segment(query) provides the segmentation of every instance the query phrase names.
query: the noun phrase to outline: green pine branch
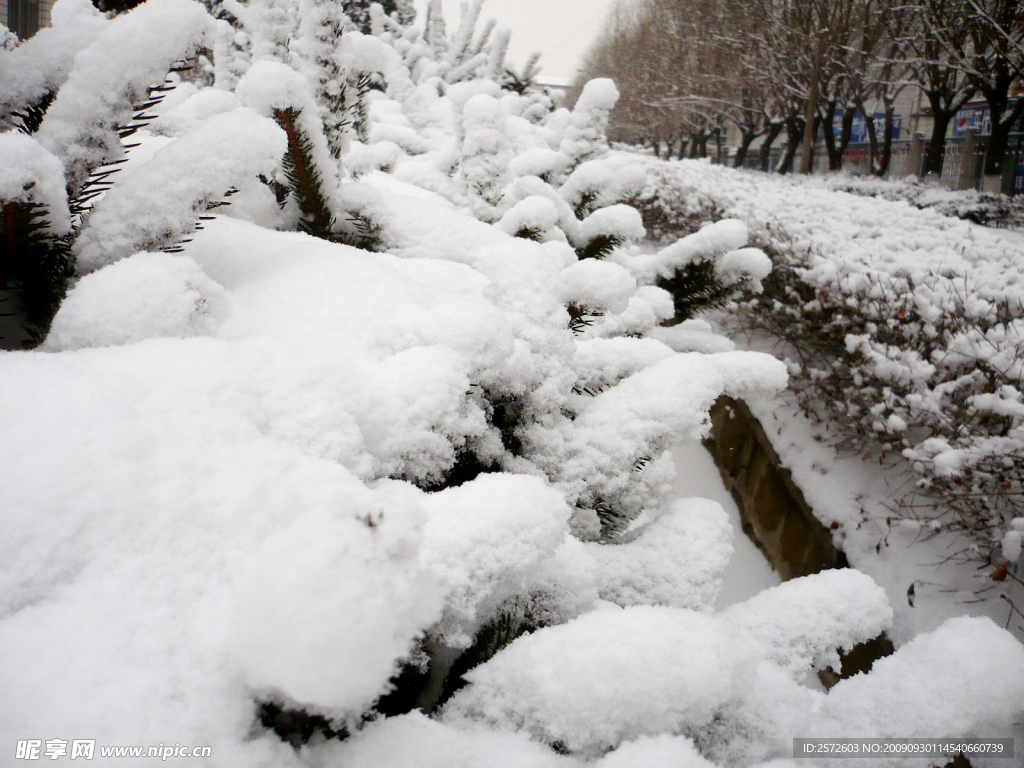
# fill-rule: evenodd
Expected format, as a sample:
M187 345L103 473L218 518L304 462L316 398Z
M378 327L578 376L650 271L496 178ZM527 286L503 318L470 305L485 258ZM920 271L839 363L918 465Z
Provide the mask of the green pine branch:
M601 259L608 255L618 246L624 242L623 238L613 235L608 235L598 235L592 239L585 245L576 249L577 256L581 260L589 258L596 258Z
M35 134L39 129L49 108L56 97L56 91L50 90L38 101L10 114L19 121L16 129L23 134L30 135Z
M702 261L688 263L684 268L677 270L671 278L659 278L656 285L672 293L675 310L674 323L690 319L700 312L724 307L733 295L743 287L743 283L726 285L721 282L715 273L714 263L710 261Z
M55 236L48 228L48 210L45 205L34 203L7 202L0 209L0 289L13 289L20 297L22 319L26 330L33 340L32 347L43 340L75 273L75 260L68 240Z
M274 110L275 119L285 132L288 140L288 150L282 162L283 169L291 193L295 199L301 213L299 229L313 236L332 241L336 239L333 230L333 221L323 189L322 177L313 159L313 144L298 124L299 110L290 108L283 110Z

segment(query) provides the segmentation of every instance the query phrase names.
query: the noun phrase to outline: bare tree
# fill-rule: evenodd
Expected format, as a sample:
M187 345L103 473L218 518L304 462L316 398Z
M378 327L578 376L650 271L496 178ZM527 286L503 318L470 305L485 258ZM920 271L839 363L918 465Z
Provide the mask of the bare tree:
M990 111L992 130L986 151L984 171L985 175L1001 175L1010 131L1024 110L1024 99L1020 99L1011 107L1009 95L1010 87L1024 72L1024 8L1019 0L921 0L916 6L921 18L940 47L950 66L959 70L985 99Z
M898 41L911 76L921 88L930 105L933 120L932 131L925 155L922 176L942 174L947 128L955 115L977 92L976 86L957 63L956 52L967 49L968 25L952 21L965 8L959 0L929 0L928 2L908 7L909 16L906 27Z
M884 175L889 164L896 97L911 79L905 55L910 19L924 19L909 6L893 6L890 0L640 0L628 5L622 0L614 13L614 22L589 54L577 88L590 76L609 76L618 81L623 96L611 120L615 138L653 143L657 151L678 149L678 156L707 157L709 142L716 143L715 157L721 162L726 125L734 125L741 136L734 163L742 165L756 139L762 138L758 164L767 171L773 145L782 134L786 135L778 170L783 173L793 170L798 147L803 146L802 169L807 172L812 167L815 139L822 130L830 170L840 170L857 111L866 115L873 173ZM993 2L997 0L907 0L912 3ZM873 119L876 109L883 109L885 128L875 131ZM839 132L833 128L842 109Z

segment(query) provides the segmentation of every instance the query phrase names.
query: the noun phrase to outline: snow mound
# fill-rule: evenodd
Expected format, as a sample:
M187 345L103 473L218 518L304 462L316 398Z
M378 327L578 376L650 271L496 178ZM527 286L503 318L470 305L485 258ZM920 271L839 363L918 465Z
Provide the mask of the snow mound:
M952 733L974 736L996 733L1019 733L1021 718L1024 713L1024 648L1008 633L986 618L959 617L949 620L933 632L920 635L896 651L892 656L876 661L870 674L856 676L839 682L830 692L822 709L819 733L831 727L830 734L872 733L881 736L908 738L928 738L927 734Z
M891 626L893 614L884 590L865 574L853 569L838 569L790 580L729 608L724 615L762 649L766 657L798 679L814 668L819 669L829 665L839 670L838 649L848 651L855 645L875 638Z
M645 737L625 743L594 764L595 768L669 768L714 768L714 765L699 754L692 740L682 736L662 735L654 737Z
M472 685L455 695L443 711L446 723L468 718L527 733L547 743L559 742L574 751L597 752L643 736L701 727L743 695L743 681L754 665L753 651L727 625L699 613L677 609L640 606L595 611L561 626L543 629L521 638L466 676ZM719 650L728 647L731 652L723 655Z
M185 337L212 334L230 312L230 300L225 291L205 274L194 260L186 256L152 253L140 253L82 278L69 293L57 313L44 348L53 351L73 350L84 347L127 344L157 337Z
M675 500L669 511L642 529L637 537L625 544L615 545L587 544L589 551L597 564L596 575L600 597L624 607L634 605L657 605L706 611L712 610L718 597L722 575L733 553L732 540L733 532L726 513L717 502L695 498Z
M4 159L4 164L0 166L0 200L7 202L33 203L46 206L48 228L56 234L63 235L69 231L69 212L63 165L60 160L29 136L13 131L0 134L0 154Z
M418 712L377 722L365 728L344 744L331 749L329 753L332 763L350 768L577 768L578 762L571 758L561 756L518 733L495 731L479 726L457 727L435 721Z

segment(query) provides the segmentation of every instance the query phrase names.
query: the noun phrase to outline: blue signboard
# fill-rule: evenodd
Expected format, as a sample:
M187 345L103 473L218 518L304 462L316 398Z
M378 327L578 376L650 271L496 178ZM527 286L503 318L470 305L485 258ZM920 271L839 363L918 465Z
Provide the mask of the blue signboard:
M978 137L986 137L991 136L991 130L992 126L990 112L988 106L964 107L957 113L954 119L952 134L952 138L964 138L969 130L975 130Z
M992 124L989 106L983 106L963 107L955 116L952 127L952 138L961 139L965 137L968 130L975 130L978 137L991 137ZM1024 133L1024 113L1010 130L1010 135L1016 135ZM1011 100L1007 106L1007 111L1014 110L1015 102Z
M863 114L859 111L855 114L852 123L850 145L869 144L867 124ZM885 124L885 114L876 112L873 116L876 135L880 141L884 138ZM836 109L833 121L833 132L837 138L842 134L842 120L844 113L844 109ZM902 115L893 115L892 140L897 142L901 136Z

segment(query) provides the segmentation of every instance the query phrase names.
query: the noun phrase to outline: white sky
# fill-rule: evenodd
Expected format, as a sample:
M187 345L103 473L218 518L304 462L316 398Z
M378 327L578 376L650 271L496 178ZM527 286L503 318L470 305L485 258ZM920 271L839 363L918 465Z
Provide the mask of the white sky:
M548 77L572 79L583 54L601 29L606 13L615 0L485 0L478 28L489 18L495 18L499 24L511 27L512 35L508 60L518 69L532 52L541 51L542 78ZM445 19L449 35L458 26L460 0L444 0ZM427 0L416 0L417 22L420 26L425 19Z

